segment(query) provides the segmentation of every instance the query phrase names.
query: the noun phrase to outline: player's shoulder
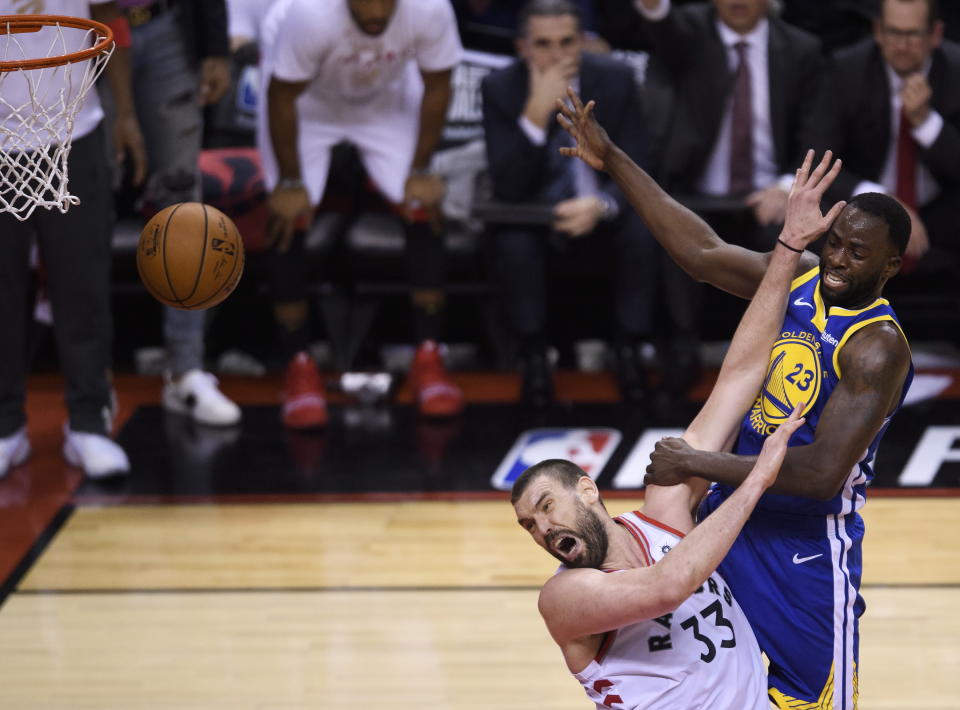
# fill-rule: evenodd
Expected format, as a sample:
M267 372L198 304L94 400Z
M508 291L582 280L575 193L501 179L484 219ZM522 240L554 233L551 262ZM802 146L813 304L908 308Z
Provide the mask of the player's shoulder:
M839 354L844 373L850 373L852 368L862 376L871 378L887 376L906 371L909 366L911 358L909 346L902 331L892 318L883 318L867 324L852 335Z

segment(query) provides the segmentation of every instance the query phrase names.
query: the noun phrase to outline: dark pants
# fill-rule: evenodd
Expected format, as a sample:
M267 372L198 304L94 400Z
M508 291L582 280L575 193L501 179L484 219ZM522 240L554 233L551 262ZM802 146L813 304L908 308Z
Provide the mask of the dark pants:
M66 383L66 402L71 430L107 434L105 411L109 401L108 371L112 346L112 325L109 296L113 219L112 190L102 124L90 134L73 141L69 162L69 190L81 200L64 215L55 210L38 209L23 223L8 214L0 214L0 321L4 328L0 343L0 436L9 436L25 424L24 406L30 275L29 260L31 236L35 234L46 273L48 291L53 313L55 338Z
M551 231L550 227L504 226L493 228L494 253L508 313L516 333L522 338L538 338L543 337L547 319L547 274L548 250L567 261L596 261L598 255L608 256L605 266L615 283L615 321L620 334L629 338L646 338L651 334L654 292L659 248L641 220L632 209L625 209L612 223L601 223L592 234L577 239Z

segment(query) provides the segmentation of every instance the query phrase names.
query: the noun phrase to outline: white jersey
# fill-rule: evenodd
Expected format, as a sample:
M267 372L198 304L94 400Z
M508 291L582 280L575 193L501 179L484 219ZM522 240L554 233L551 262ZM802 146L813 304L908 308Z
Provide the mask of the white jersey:
M595 659L575 676L598 708L633 708L645 710L764 710L768 708L766 675L757 643L748 621L719 573L714 572L702 587L672 612L655 619L642 621L607 633ZM634 511L615 518L634 537L650 565L659 560L681 539L682 534Z
M297 100L299 151L303 178L312 200L318 201L325 185L330 146L347 139L359 148L366 170L389 199L399 202L415 149L423 84L420 73L453 69L463 58L454 12L448 0L398 0L386 28L378 37L365 34L351 17L347 0L277 0L266 15L262 35L262 73L265 86L272 76L286 82L308 82L306 90ZM264 172L268 187L275 185L276 171L266 121L267 101L261 101L257 140L264 156Z
M65 54L91 47L90 42L83 43L84 31L70 29L63 32L64 41L51 49L52 30L44 30L38 33L21 33L14 36L21 49L14 46L7 47L5 38L2 44L5 60L42 58L55 54ZM0 15L32 14L63 15L90 19L89 5L103 4L111 0L35 0L28 2L13 0L0 0ZM34 96L45 105L55 108L60 102L57 94L63 90L66 97L73 96L86 62L68 67L44 69L39 91ZM74 122L72 133L73 140L85 136L97 126L104 116L97 92L94 88L88 91ZM26 104L30 99L30 90L24 76L17 72L12 72L3 77L2 89L4 101L16 107ZM0 103L0 119L10 131L22 133L20 122L12 118L8 109ZM41 72L33 71L29 75L35 80ZM39 147L33 142L27 141L27 148Z
M228 24L228 34L231 38L242 37L250 41L259 41L261 28L265 18L274 0L227 0L226 4Z

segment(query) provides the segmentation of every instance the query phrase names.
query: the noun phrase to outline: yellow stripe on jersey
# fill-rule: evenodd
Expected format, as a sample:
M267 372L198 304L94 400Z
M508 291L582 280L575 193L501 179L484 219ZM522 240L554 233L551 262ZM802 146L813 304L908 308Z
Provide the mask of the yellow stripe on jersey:
M768 694L770 699L779 710L834 710L833 700L834 688L834 665L832 664L828 678L821 693L816 701L807 701L790 697L773 687L769 687ZM854 662L852 683L853 687L853 706L849 710L857 710L858 702L858 675L856 664Z
M819 287L814 288L813 296L815 312L811 318L811 322L821 333L825 331L827 319L829 315L826 307L823 301L822 295Z
M888 300L883 298L877 298L874 302L860 309L847 309L836 306L830 309L830 315L855 316L877 306L884 305L888 306L890 305Z
M812 268L807 272L795 278L791 283L790 290L791 292L816 276L819 272L819 265Z
M834 350L832 362L834 371L838 378L842 377L841 370L839 363L839 355L842 348L852 335L868 325L881 321L890 321L899 331L909 347L906 337L899 323L888 313L853 324L847 329Z

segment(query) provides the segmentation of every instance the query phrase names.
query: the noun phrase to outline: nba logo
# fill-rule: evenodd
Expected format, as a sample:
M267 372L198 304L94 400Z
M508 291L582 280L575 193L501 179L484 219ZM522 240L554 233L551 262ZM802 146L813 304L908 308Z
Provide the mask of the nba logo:
M617 429L597 427L593 428L561 428L528 430L520 435L492 477L491 483L494 488L501 490L509 490L517 478L526 468L546 459L566 459L577 465L594 479L600 474L622 438L621 433Z

